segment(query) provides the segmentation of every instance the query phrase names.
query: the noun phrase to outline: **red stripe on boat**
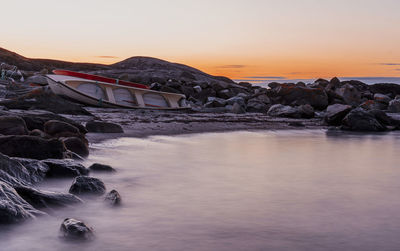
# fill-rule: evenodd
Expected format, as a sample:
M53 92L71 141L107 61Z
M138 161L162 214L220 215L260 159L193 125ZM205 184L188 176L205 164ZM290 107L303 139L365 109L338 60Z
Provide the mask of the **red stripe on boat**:
M60 75L69 76L81 78L89 80L98 81L112 84L116 84L126 86L139 88L144 89L149 89L149 87L145 85L116 79L104 77L102 76L88 74L65 70L53 70L53 74Z

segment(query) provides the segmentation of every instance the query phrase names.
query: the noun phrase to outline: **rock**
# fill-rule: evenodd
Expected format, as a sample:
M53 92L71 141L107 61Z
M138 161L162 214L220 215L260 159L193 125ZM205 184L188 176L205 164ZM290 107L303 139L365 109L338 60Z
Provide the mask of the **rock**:
M297 109L293 107L289 106L285 106L281 104L275 104L268 109L267 115L273 117L281 117L296 118L300 118L301 116L301 115Z
M384 111L380 110L370 110L369 113L373 115L381 124L385 126L398 127L400 124L400 120L397 120L387 115Z
M202 91L202 87L198 85L196 86L193 87L193 88L196 93L200 93Z
M54 120L49 120L51 121L47 121L44 125L44 132L52 136L56 136L61 137L65 135L79 135L79 129L72 125L68 123L60 121Z
M272 95L276 98L278 102L284 105L292 105L296 106L300 105L309 104L317 109L325 109L328 105L328 97L325 91L321 88L312 88L297 86L289 84L282 84L274 89Z
M222 89L224 90L217 91L217 96L220 98L224 99L228 99L233 97L236 95L229 89Z
M335 91L344 101L345 103L349 105L356 106L360 104L361 102L361 93L353 86L349 84L345 84L345 85Z
M246 111L248 112L265 113L268 111L269 107L269 106L262 102L257 100L252 100L254 99L250 100L249 100L246 107Z
M43 180L46 176L46 175L49 170L49 166L42 161L38 160L21 158L11 158L11 159L16 161L23 165L24 168L28 171L29 175L29 179L25 180L33 184L43 181ZM19 175L18 180L21 180L21 177ZM13 167L14 170L16 170L16 167Z
M115 190L110 191L106 196L105 199L106 203L107 202L112 206L116 206L120 205L122 200L120 194Z
M241 114L246 113L246 109L241 105L238 103L234 103L231 109L230 108L230 112L237 114Z
M272 82L268 84L268 87L272 89L274 89L280 86L281 84L276 82Z
M24 120L22 118L15 116L0 116L0 134L7 135L27 135L28 133L27 127Z
M237 84L243 87L248 88L248 89L252 87L252 84L248 82L240 82Z
M373 93L382 93L389 94L389 93L394 96L399 95L400 95L400 85L398 84L388 84L383 83L379 84L374 84L369 86L369 90Z
M87 175L90 171L82 165L71 160L66 159L62 160L52 159L47 159L42 161L49 167L49 171L46 173L46 177L56 178L77 177L75 176Z
M28 219L32 219L40 215L46 214L40 211L39 211L34 208L18 195L14 188L9 185L5 183L0 181L0 224L5 224L16 223L24 221Z
M376 100L368 100L364 102L359 106L365 110L375 110L373 109L383 110L387 109L388 105L384 103L375 101Z
M233 97L225 101L227 105L235 105L233 104L237 103L242 106L245 106L245 98L244 98L240 96L237 96Z
M28 185L32 183L36 179L41 179L37 177L31 177L31 175L27 168L19 161L15 159L10 158L6 155L0 154L0 181L1 181L13 186L18 185Z
M59 159L63 158L65 150L65 146L61 141L57 139L53 139L47 140L39 137L31 136L0 136L0 152L11 157L19 157L26 158L37 159L41 160L50 158Z
M298 112L300 113L302 118L313 118L315 114L314 109L311 105L307 104L306 105L302 105L297 107Z
M29 132L30 137L31 136L35 136L47 139L51 138L51 136L38 129L35 129Z
M343 124L342 129L346 130L357 131L374 131L372 132L384 131L387 129L385 126L378 122L374 115L368 112L361 108L356 108L349 112L343 120Z
M158 83L153 83L150 85L150 89L152 90L159 91L161 89L162 85Z
M388 96L383 94L377 93L375 94L374 95L374 100L381 103L388 105L391 100L392 99Z
M209 96L208 101L204 106L207 108L224 107L226 104L226 100L219 98L214 97L210 97Z
M57 193L58 192L41 191L31 187L23 186L16 186L15 189L18 194L26 201L31 205L38 209L54 208L59 207L65 207L70 206L77 203L82 203L83 201L76 196L71 194Z
M78 195L86 194L91 195L101 195L105 193L106 189L104 183L99 179L92 177L83 176L79 176L74 179L74 180L69 190L70 193Z
M304 127L306 126L302 123L298 121L295 121L288 123L288 126L299 127Z
M116 170L110 166L108 165L96 163L95 163L93 164L89 167L90 172L91 171L106 172L116 172Z
M79 156L86 157L89 155L89 149L87 145L81 138L75 137L69 137L67 138L63 138L62 140L66 148L71 151L79 155Z
M60 230L60 236L65 239L70 240L91 240L95 237L94 236L93 228L88 226L83 222L75 219L70 218L66 218L61 225Z
M330 125L339 126L342 122L343 118L351 111L352 107L348 105L339 104L336 104L328 106L327 111L325 117L325 121Z
M396 113L400 113L400 98L397 98L389 102L389 104L388 108L389 112Z
M90 121L86 123L86 130L87 128L88 132L97 133L122 133L124 132L121 126L117 124L113 123L98 121Z
M335 77L331 79L330 82L331 84L338 85L340 84L340 80L336 77Z

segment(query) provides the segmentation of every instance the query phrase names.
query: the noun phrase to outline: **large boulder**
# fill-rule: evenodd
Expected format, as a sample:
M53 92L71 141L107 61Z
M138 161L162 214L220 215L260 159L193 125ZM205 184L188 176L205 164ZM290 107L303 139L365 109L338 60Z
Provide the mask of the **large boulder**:
M0 153L0 181L4 182L13 186L18 185L26 184L27 185L33 183L32 181L37 178L31 175L27 168L18 161Z
M272 94L278 102L284 105L288 105L297 106L301 105L308 104L312 106L317 109L325 109L328 105L328 97L325 91L321 88L312 88L293 85L287 84L280 84L278 87L274 88Z
M46 191L42 191L31 187L25 186L16 186L15 189L18 194L26 201L31 205L38 209L42 209L41 210L59 207L65 207L70 206L77 203L82 203L82 200L76 196L68 193L69 194L54 192Z
M19 163L26 169L29 174L29 178L25 180L33 184L43 181L49 169L48 165L43 162L39 160L32 159L18 158L12 158L10 159L16 161ZM21 180L21 176L19 176L17 180ZM17 169L14 165L13 169L15 170Z
M374 115L367 111L361 108L356 108L349 112L343 120L343 124L342 129L346 130L357 131L370 131L374 132L385 131L387 128L378 121Z
M69 137L67 138L63 138L62 140L66 148L71 151L79 155L79 156L86 157L89 155L89 150L88 146L81 138L75 137Z
M11 157L18 157L35 159L39 159L39 160L51 158L59 159L63 158L65 150L65 146L60 140L56 139L49 139L49 140L34 136L0 136L0 152Z
M7 135L24 135L28 134L28 130L24 120L21 118L17 116L0 116L0 134Z
M352 107L348 105L339 104L336 104L328 106L327 111L325 117L325 121L330 125L339 126L341 123L344 117L351 111Z
M70 218L66 218L61 225L60 230L60 234L64 239L71 240L91 240L95 237L94 236L93 228L88 226L83 222L75 219Z
M56 136L75 135L79 135L79 129L72 125L66 122L54 120L49 120L51 121L47 121L44 125L44 132L52 136Z
M90 171L82 165L73 161L74 160L65 159L61 160L55 159L47 159L42 161L50 168L46 174L46 177L55 178L59 178L74 177L82 175L87 175Z
M35 209L28 203L22 198L17 193L14 188L4 182L0 182L0 224L5 224L16 223L24 221L28 219L32 219L40 215L44 215L44 213Z
M117 124L113 123L106 122L100 121L90 121L86 123L86 130L87 128L88 132L97 133L122 133L124 132L121 126Z
M78 195L86 194L87 195L101 195L105 193L106 189L106 188L103 182L99 179L92 177L83 176L79 176L74 179L74 180L69 190L70 193Z
M352 85L348 84L346 84L341 87L335 90L336 94L340 96L345 103L349 105L356 106L360 104L361 102L361 93L357 88Z

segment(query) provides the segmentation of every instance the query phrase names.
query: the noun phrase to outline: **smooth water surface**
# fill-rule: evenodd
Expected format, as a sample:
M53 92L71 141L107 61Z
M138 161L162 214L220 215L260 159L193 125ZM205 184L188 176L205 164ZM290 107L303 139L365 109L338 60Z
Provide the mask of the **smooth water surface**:
M92 153L86 164L97 162L113 165L119 171L115 174L93 174L105 182L108 190L117 189L123 197L123 205L118 208L109 208L101 198L86 201L82 206L52 212L51 216L39 218L35 221L12 227L1 226L0 237L0 250L165 250L375 250L400 250L400 133L368 135L354 134L330 134L320 130L315 131L239 132L177 136L158 136L145 139L123 138L92 145ZM65 217L73 217L83 220L95 228L97 239L87 243L71 243L62 241L57 237L60 224ZM43 184L40 188L67 192L72 180L54 180Z

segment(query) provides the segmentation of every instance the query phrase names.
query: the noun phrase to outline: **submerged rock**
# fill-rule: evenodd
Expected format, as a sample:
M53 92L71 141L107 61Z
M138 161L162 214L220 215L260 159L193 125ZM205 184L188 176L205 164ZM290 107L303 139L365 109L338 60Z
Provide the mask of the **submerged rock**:
M116 172L116 170L112 167L108 165L96 163L95 163L90 166L89 165L89 170L93 171L104 172Z
M120 195L116 190L112 190L106 195L105 200L108 203L112 206L116 206L120 205L122 200Z
M79 176L74 179L74 180L69 190L70 193L78 195L86 194L91 195L101 195L105 193L106 189L104 183L99 179L92 177L83 176Z
M385 131L387 128L378 121L373 114L361 108L357 108L353 110L348 114L346 116L343 120L343 124L342 129L356 131L371 131L376 132L381 131Z
M57 178L70 177L74 177L83 175L87 175L90 171L82 165L73 161L73 160L66 159L62 160L52 159L47 159L42 161L49 166L49 170L46 174L47 177Z
M65 150L65 146L60 140L56 139L51 139L49 140L34 136L22 136L0 136L0 152L7 155L11 157L18 157L36 159L46 159L50 158L59 159L63 158Z
M0 223L3 224L15 223L25 221L25 220L35 218L35 216L44 215L46 214L34 208L22 198L18 194L13 187L5 183L0 181Z
M68 240L90 240L94 237L93 228L88 226L83 222L75 219L70 218L66 218L61 225L60 230L60 236Z
M28 130L24 120L21 118L17 116L1 116L0 119L0 134L7 135L26 135L28 134Z
M122 133L124 132L121 126L117 124L113 123L98 121L90 121L86 123L86 130L87 128L88 132L99 133Z

